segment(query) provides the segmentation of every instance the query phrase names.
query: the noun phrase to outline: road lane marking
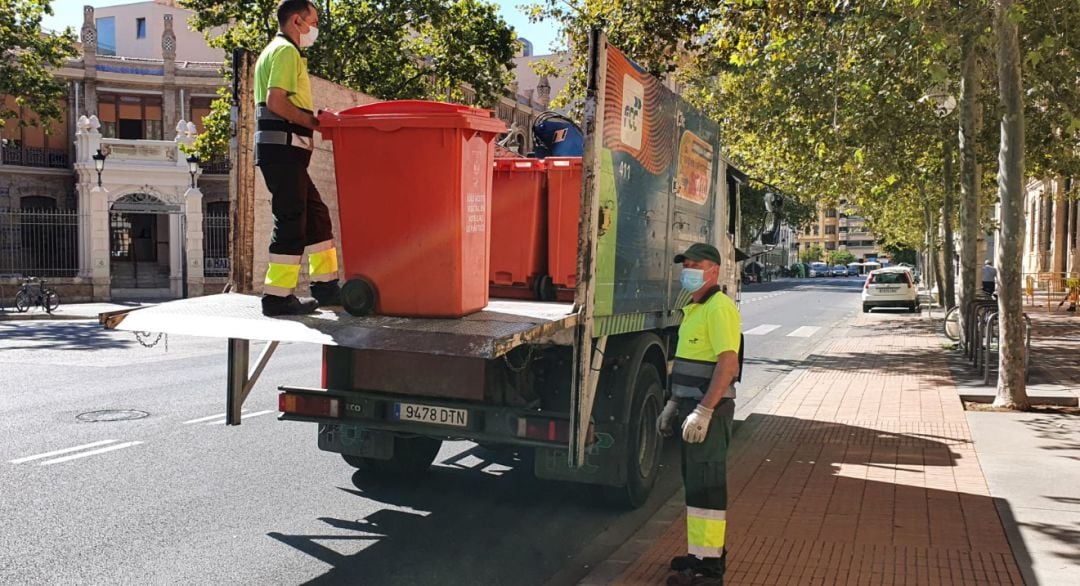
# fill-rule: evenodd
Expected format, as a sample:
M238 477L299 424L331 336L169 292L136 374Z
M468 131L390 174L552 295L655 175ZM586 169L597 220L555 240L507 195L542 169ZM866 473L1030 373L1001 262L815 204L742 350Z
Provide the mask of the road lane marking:
M242 419L248 419L250 418L273 413L277 413L277 410L268 410L264 411L260 411L252 413L242 413ZM221 420L208 423L205 425L224 425L226 422L226 420Z
M821 329L820 327L810 326L803 326L786 335L789 337L795 337L808 338L812 336Z
M138 445L144 443L141 441L133 441L120 444L111 445L100 449L80 453L39 463L40 466L43 466L62 463L82 458L101 454Z
M765 335L779 328L781 325L768 324L764 324L756 327L746 331L742 333L745 335L755 335L753 336Z
M87 444L26 457L8 461L12 464L18 464L68 453L108 444L115 442L119 440L105 440Z
M222 419L227 417L227 413L223 413L182 422L183 425L186 425L205 422L218 419ZM241 412L242 415L246 414L246 410Z

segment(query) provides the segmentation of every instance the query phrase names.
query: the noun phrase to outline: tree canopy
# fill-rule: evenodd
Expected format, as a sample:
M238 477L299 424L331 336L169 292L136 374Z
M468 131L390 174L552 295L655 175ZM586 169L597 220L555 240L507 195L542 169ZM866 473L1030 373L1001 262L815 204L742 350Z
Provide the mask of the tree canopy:
M350 1L316 0L315 4L320 13L319 41L309 50L309 67L313 74L382 99L407 99L420 98L463 99L463 84L471 87L479 104L490 105L502 95L509 80L517 44L513 31L498 14L494 5L478 0L368 0ZM276 32L275 0L183 0L181 4L194 11L193 26L206 34L211 45L228 50L239 47L258 53Z
M21 124L33 124L39 122L46 125L62 116L66 83L53 76L53 70L60 67L65 59L75 55L75 35L70 29L58 34L42 33L41 22L44 16L53 14L48 0L8 0L0 4L0 95L12 96L18 106L30 109L37 115L36 119L22 119L19 112L0 101L0 128L15 118Z

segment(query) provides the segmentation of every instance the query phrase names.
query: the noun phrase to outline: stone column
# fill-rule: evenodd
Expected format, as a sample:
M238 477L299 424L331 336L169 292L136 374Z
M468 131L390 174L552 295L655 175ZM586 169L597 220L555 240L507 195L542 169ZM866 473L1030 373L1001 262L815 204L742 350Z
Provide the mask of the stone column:
M162 109L163 117L163 128L166 132L176 124L179 118L177 92L175 77L176 37L173 28L173 15L167 13L164 17L164 29L161 44L164 64L163 97Z
M96 67L97 63L97 33L93 7L87 4L84 8L84 21L81 31L81 38L83 46L84 79L83 112L76 114L97 115L97 98L96 85L97 71Z
M1056 178L1048 181L1052 193L1054 209L1054 218L1052 243L1053 255L1053 264L1051 270L1056 273L1062 273L1066 272L1067 252L1068 207L1059 178Z

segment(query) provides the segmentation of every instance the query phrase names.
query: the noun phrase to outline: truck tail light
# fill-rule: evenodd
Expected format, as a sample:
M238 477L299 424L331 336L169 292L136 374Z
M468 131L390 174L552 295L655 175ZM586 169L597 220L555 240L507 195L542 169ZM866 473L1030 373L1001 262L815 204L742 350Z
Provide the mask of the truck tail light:
M339 417L339 399L330 397L323 397L283 392L279 394L279 410L286 414L319 417Z
M523 417L517 419L517 433L519 437L536 440L563 443L569 442L570 436L570 422L566 420L545 418L529 418ZM593 426L590 422L587 432L587 444L593 443L595 434Z

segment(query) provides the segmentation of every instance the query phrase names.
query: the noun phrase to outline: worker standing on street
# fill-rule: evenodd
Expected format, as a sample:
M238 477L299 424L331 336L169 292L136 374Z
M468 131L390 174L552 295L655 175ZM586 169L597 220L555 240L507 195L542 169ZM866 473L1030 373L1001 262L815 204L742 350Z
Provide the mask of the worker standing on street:
M740 373L741 335L741 319L735 304L718 286L721 258L718 250L709 244L697 243L675 257L674 262L683 264L681 285L692 294L692 301L683 309L684 317L678 333L678 341L671 379L671 396L657 420L658 432L671 436L676 423L682 421L682 469L685 492L688 555L671 559L671 567L676 573L669 577L667 583L675 586L722 585L726 561L725 543L727 498L727 450L731 440L735 402L735 382Z
M318 13L314 4L308 0L282 0L277 9L278 33L262 52L255 65L254 98L256 103L255 164L259 166L272 197L274 224L262 304L262 312L268 316L313 313L320 305L339 305L338 260L334 245L330 215L307 171L313 148L313 132L319 125L314 108L304 50L314 44L318 34ZM308 254L312 298L296 298L294 292L299 280L301 259Z

